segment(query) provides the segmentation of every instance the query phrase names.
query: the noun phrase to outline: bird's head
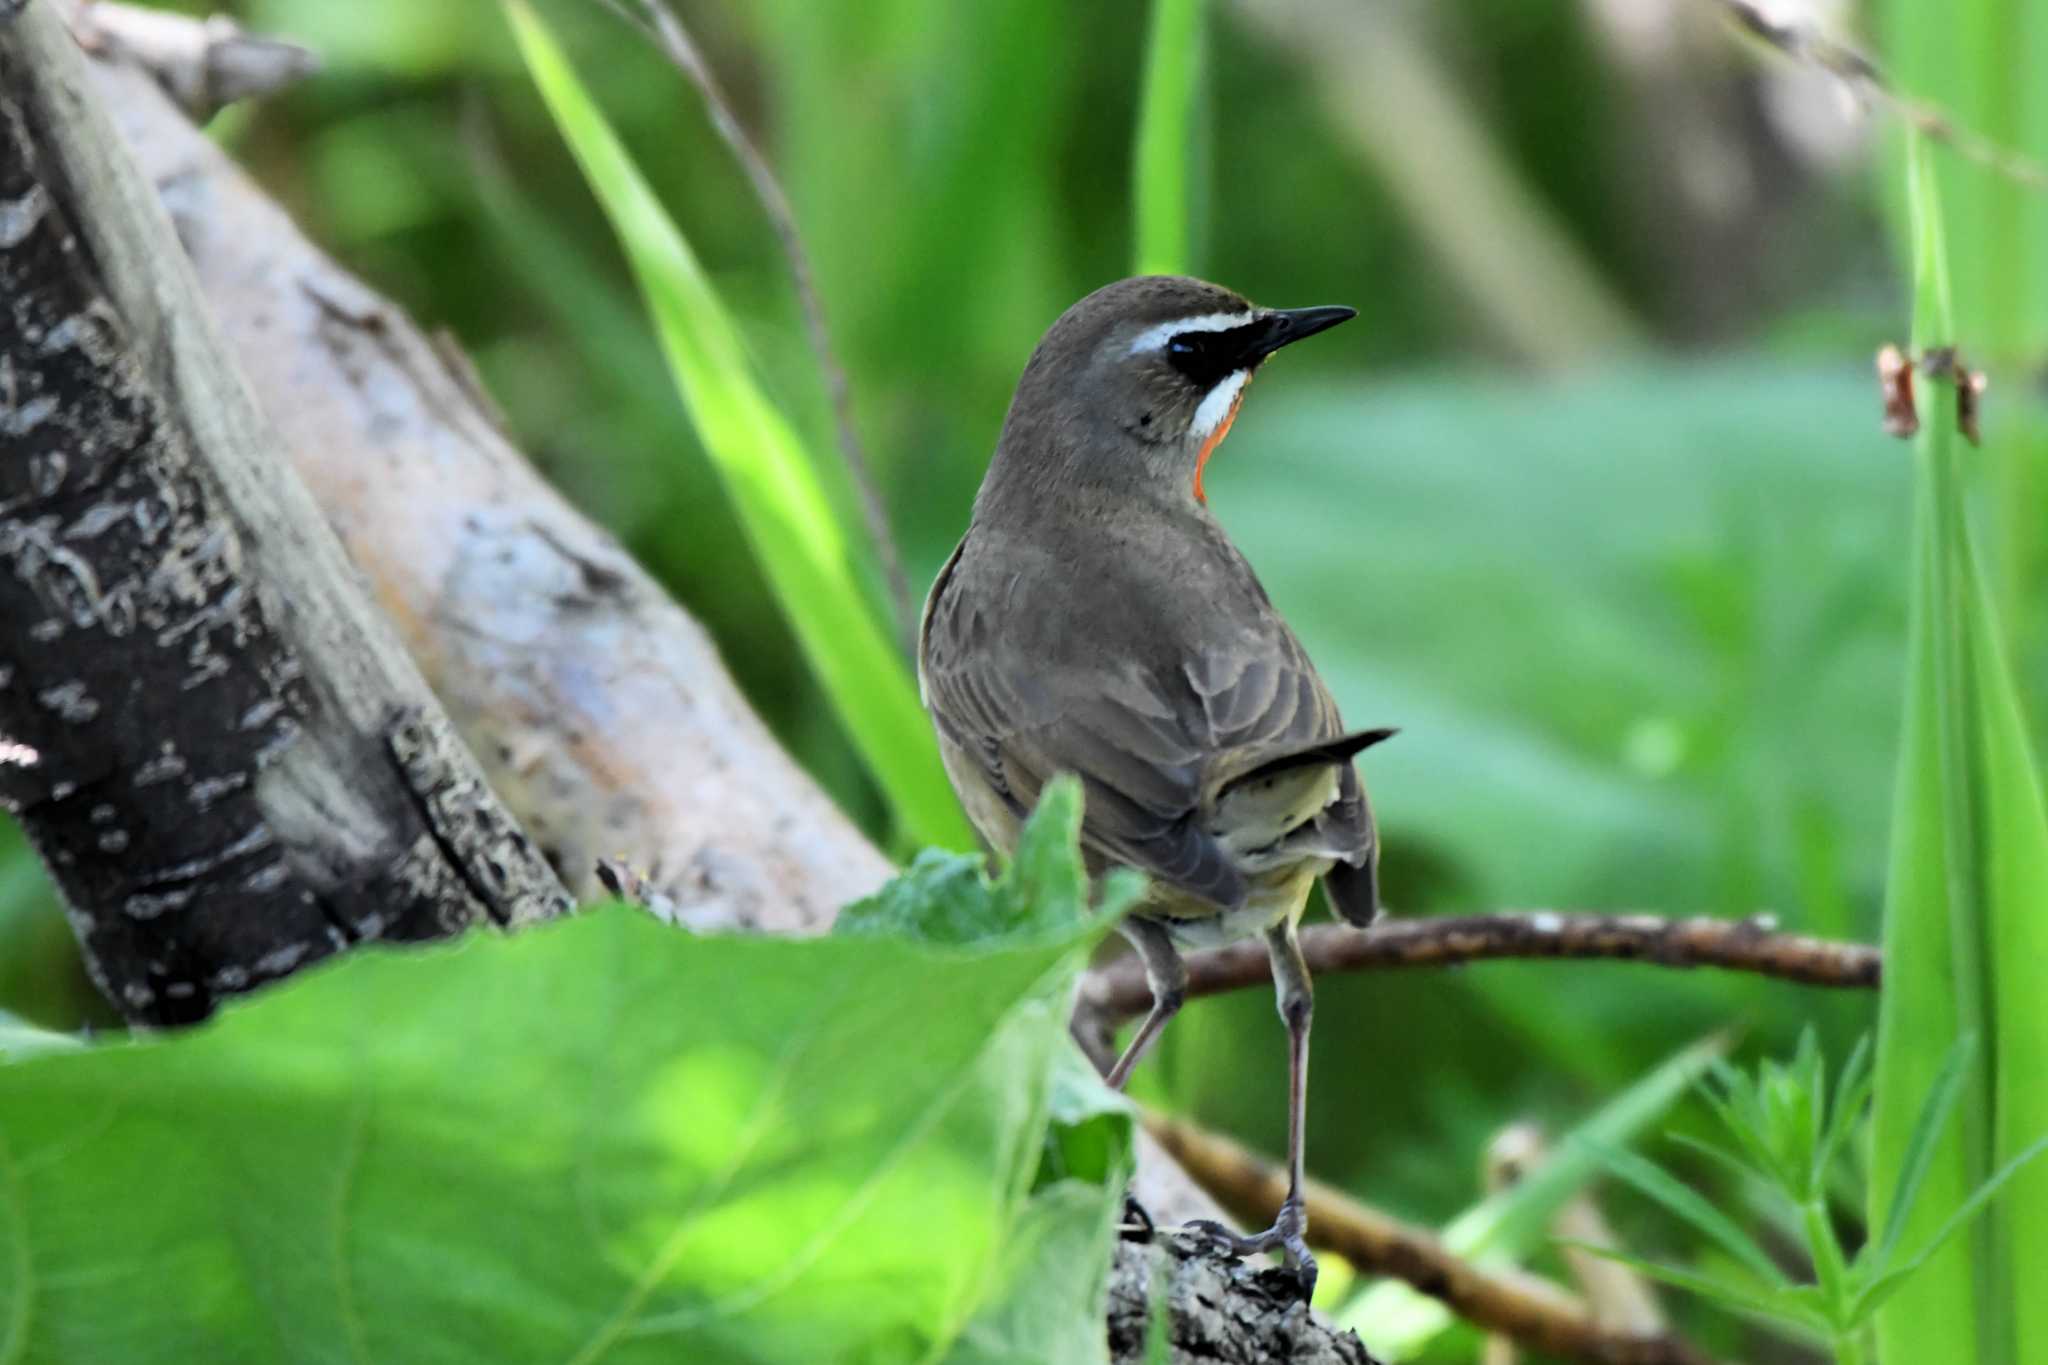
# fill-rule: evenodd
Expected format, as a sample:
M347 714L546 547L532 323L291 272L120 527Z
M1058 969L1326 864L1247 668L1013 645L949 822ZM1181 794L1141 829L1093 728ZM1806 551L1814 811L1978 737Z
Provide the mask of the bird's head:
M1220 286L1184 276L1146 276L1122 280L1097 290L1067 309L1042 338L1019 383L997 459L1029 461L1033 480L1067 475L1114 483L1167 478L1205 501L1201 474L1209 456L1227 432L1254 371L1276 350L1356 316L1348 306L1265 309Z

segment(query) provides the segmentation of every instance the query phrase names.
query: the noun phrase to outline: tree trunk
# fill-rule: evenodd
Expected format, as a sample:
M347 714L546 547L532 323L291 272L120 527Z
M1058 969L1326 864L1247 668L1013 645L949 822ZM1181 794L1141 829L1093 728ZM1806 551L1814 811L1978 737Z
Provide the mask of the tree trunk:
M98 984L132 1021L163 1024L201 1018L218 999L366 938L431 938L482 920L516 924L565 909L565 891L488 789L410 660L363 596L359 580L214 335L199 290L155 195L117 147L63 21L45 4L0 24L0 729L0 795L24 825L64 895Z

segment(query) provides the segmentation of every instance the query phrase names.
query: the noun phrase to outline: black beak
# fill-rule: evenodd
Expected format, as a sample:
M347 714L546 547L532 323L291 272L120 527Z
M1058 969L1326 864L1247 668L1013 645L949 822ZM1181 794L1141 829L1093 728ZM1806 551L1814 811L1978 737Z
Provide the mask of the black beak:
M1254 366L1277 350L1354 318L1357 314L1355 309L1343 306L1322 306L1298 309L1269 311L1244 331L1250 333L1242 362L1245 366Z

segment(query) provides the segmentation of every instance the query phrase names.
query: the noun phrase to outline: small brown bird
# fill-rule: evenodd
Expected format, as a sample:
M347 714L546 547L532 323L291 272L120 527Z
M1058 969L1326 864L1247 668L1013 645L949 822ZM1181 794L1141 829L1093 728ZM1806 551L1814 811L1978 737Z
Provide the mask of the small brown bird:
M952 782L977 829L1006 855L1046 781L1065 770L1084 783L1083 850L1093 872L1129 865L1150 877L1148 896L1119 927L1142 957L1155 1002L1107 1079L1117 1087L1183 1001L1187 977L1178 950L1263 935L1290 1044L1289 1196L1271 1230L1235 1242L1240 1252L1279 1250L1310 1286L1316 1269L1303 1237L1303 1125L1312 990L1295 929L1318 875L1337 914L1362 927L1378 915L1373 816L1351 758L1391 730L1345 731L1334 702L1296 638L1206 504L1203 468L1231 425L1253 373L1273 351L1356 316L1350 307L1262 310L1228 289L1187 277L1136 277L1104 287L1075 304L1047 331L1022 374L965 536L938 576L926 604L919 640L920 683Z

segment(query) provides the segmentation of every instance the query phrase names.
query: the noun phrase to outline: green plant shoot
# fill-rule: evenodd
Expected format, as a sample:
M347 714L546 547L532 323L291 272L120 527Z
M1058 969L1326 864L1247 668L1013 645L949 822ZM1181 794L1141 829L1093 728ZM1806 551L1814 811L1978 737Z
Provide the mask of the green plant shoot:
M1717 1061L1702 1092L1733 1144L1725 1147L1683 1138L1680 1142L1762 1196L1776 1220L1796 1237L1813 1272L1810 1280L1794 1280L1755 1237L1694 1188L1653 1161L1596 1140L1586 1141L1609 1171L1705 1238L1720 1264L1705 1268L1671 1266L1597 1246L1577 1245L1779 1328L1794 1339L1826 1345L1839 1365L1867 1365L1873 1316L1983 1213L1995 1194L2048 1145L2044 1135L1957 1203L1931 1209L1932 1232L1924 1238L1906 1236L1916 1212L1926 1207L1927 1177L1962 1095L1976 1048L1968 1038L1951 1048L1915 1117L1896 1184L1872 1204L1890 1210L1852 1256L1845 1246L1830 1193L1840 1185L1873 1091L1868 1040L1859 1042L1831 1088L1815 1034L1807 1029L1790 1064L1764 1060L1754 1077Z

